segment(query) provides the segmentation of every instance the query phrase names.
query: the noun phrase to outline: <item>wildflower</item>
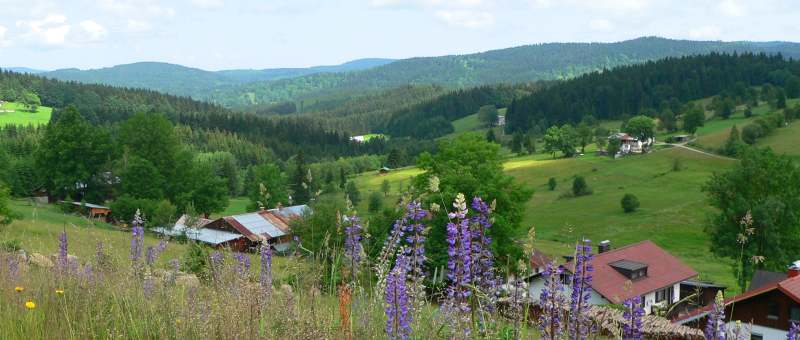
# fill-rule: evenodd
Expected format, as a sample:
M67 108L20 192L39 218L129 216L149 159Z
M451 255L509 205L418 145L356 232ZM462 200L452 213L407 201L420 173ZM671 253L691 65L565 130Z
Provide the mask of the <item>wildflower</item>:
M555 268L553 263L548 263L542 275L545 281L545 285L541 291L539 303L542 309L542 312L539 318L539 328L542 338L553 340L561 337L562 327L562 319L563 307L565 303L563 293L563 286L561 280L561 275L563 271L563 267L559 266Z
M18 287L15 287L15 291L19 293L24 292L25 288L20 286L16 286Z
M63 295L64 293L64 289L62 288L58 288L54 290L57 295Z
M362 258L363 247L361 243L362 239L362 228L359 217L354 214L348 217L347 221L349 224L345 229L345 255L350 259L351 265L351 269L354 276Z
M705 330L705 336L707 340L726 340L726 334L725 307L722 292L718 292L710 314L709 315Z
M66 273L69 269L68 256L68 243L67 236L66 232L62 232L59 236L59 251L57 261L58 266L58 270L62 273Z
M9 256L7 260L9 277L12 281L16 279L18 277L19 271L19 264L18 259L14 256Z
M791 326L788 333L787 334L787 340L800 340L800 323L796 322L791 322Z
M642 318L644 315L644 311L641 305L642 303L640 295L634 298L625 300L623 304L624 308L623 317L625 321L623 325L623 331L622 336L623 340L640 340L643 338L642 331Z
M497 283L493 267L494 258L491 249L491 239L488 232L492 225L489 216L491 213L491 209L480 197L474 197L471 205L473 209L477 214L471 218L472 227L471 242L471 253L473 276L473 284L487 294L490 300L483 304L489 309L493 308L494 300L497 290Z
M267 242L263 242L261 246L260 256L261 264L260 273L260 277L259 281L262 288L266 291L271 290L272 286L272 253L271 246Z
M440 180L437 176L433 176L429 178L429 184L428 188L430 192L435 193L439 191Z
M385 292L385 301L387 305L385 312L387 317L386 332L390 339L407 339L412 330L410 324L412 320L412 316L409 312L409 298L407 286L408 258L402 254L397 257L395 266L387 278Z
M237 262L237 266L236 268L237 272L241 277L246 278L250 270L250 264L251 266L250 258L246 255L239 252L234 253L234 258Z
M406 207L406 222L404 226L404 230L407 235L406 240L408 247L403 251L408 258L407 264L410 272L412 281L415 285L415 289L421 288L422 282L425 277L423 270L427 258L425 254L426 228L425 224L420 222L431 214L428 211L424 210L420 202L410 202Z
M570 309L569 327L568 332L571 339L585 339L590 331L589 326L589 322L585 310L591 295L591 285L593 268L591 264L592 257L591 252L592 249L590 240L584 240L582 244L576 244L575 265L573 273L572 291Z
M25 303L25 307L30 310L32 310L36 308L36 304L32 301L30 300Z
M467 305L466 300L471 294L469 287L471 280L471 237L472 235L469 226L469 221L466 217L467 211L464 195L459 192L453 204L455 211L448 214L449 218L454 221L449 222L447 226L448 260L447 268L448 272L447 276L450 281L450 285L447 290L448 298L453 307L465 313L470 311L470 307Z
M144 231L143 227L144 221L141 216L140 212L137 208L137 211L132 222L132 236L130 250L130 258L134 265L137 265L142 255L142 250L144 239Z

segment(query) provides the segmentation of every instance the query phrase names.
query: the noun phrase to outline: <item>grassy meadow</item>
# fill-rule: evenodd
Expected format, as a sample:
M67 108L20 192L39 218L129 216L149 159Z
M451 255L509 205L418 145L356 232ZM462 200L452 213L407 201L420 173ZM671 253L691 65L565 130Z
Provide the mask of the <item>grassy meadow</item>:
M9 125L45 125L49 122L52 112L52 108L49 107L39 106L36 112L30 112L23 104L14 102L4 102L0 107L0 126ZM13 111L11 112L4 112L6 111Z

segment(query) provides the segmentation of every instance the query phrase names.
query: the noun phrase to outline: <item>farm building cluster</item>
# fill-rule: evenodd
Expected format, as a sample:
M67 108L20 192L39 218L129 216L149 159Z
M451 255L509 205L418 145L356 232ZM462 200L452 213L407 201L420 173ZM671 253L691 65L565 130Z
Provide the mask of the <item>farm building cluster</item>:
M597 254L592 258L593 274L589 303L593 305L620 305L626 300L640 296L645 315L659 315L669 319L674 325L704 329L717 294L726 290L726 286L699 280L697 272L651 241L644 241L612 250L610 241L603 241L598 245ZM725 321L731 329L739 322L750 325L750 339L784 340L792 322L800 322L800 260L789 266L786 273L755 271L749 289L743 293L725 299ZM545 274L547 265L556 262L539 251L534 251L529 260L533 273L527 278L528 286L527 294L533 301L537 301L547 281ZM561 264L562 272L560 279L566 286L571 285L575 263L573 256L565 256ZM562 294L570 294L571 290L568 286Z
M646 138L642 139L629 135L628 133L615 133L608 137L609 140L614 139L619 140L620 144L619 150L615 156L616 157L632 154L639 154L648 152L655 142L655 138Z
M195 218L193 219L186 215L181 216L172 228L166 227L154 228L155 232L174 237L184 236L189 239L204 243L217 248L229 248L236 251L244 251L252 249L267 241L276 251L283 252L289 250L292 239L290 229L290 224L292 220L311 212L307 205L299 205L221 217L216 219Z

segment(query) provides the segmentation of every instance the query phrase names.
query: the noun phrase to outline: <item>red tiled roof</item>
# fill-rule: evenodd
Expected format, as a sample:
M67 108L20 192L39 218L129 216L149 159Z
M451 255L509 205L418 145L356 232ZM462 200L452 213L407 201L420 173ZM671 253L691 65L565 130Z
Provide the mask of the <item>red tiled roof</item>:
M646 240L641 242L596 255L592 261L594 272L591 286L598 293L613 303L618 304L627 299L646 294L675 284L698 275L698 273L667 252L650 241ZM613 268L608 264L621 260L627 260L647 264L647 276L631 282L630 286L626 288L630 279Z
M530 266L533 268L543 268L548 264L553 262L553 260L549 257L540 251L535 249L530 259Z
M766 285L729 298L724 300L724 305L727 306L733 303L737 303L772 291L778 289L796 302L800 303L800 277L793 277L782 281ZM675 321L679 322L700 317L709 312L713 306L711 305L694 311L686 315L681 316Z

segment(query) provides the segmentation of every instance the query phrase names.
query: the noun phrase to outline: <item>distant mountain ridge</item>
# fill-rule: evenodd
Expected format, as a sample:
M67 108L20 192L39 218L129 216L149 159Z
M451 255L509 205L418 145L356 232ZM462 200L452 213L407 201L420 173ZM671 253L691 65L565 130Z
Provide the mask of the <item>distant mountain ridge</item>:
M139 63L98 70L80 71L61 70L43 74L60 79L134 87L142 87L175 94L185 95L230 107L245 107L288 101L296 101L323 96L350 96L380 91L407 85L438 85L455 88L501 83L516 83L543 80L569 79L589 72L672 57L713 53L780 53L787 57L800 59L800 44L791 42L734 42L677 40L655 37L645 37L613 43L550 43L520 46L471 54L411 58L394 61L385 59L364 59L336 66L298 69L242 70L211 72L162 63L160 72L153 72L158 66Z
M254 82L270 81L313 74L323 72L335 73L357 71L388 64L394 61L393 59L375 58L367 58L350 61L339 65L316 66L307 68L282 68L257 70L253 69L238 69L232 70L210 71L174 64L159 62L140 62L113 66L105 68L82 70L75 68L69 68L50 71L38 71L41 75L61 80L103 84L133 88L144 88L177 95L198 97L198 94L211 92L218 87L239 85ZM35 73L28 71L24 71L17 67L23 73Z

